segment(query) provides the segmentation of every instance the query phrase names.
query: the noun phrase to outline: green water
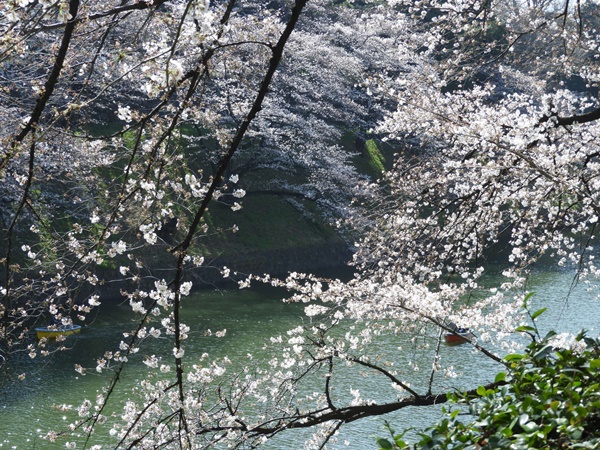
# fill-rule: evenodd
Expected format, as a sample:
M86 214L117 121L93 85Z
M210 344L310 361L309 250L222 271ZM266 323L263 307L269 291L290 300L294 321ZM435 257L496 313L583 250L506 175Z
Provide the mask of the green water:
M123 331L134 327L134 318L128 305L114 303L103 308L80 335L69 338L70 351L55 353L51 357L31 359L25 354L15 357L11 362L12 378L6 379L0 391L0 449L64 449L65 440L52 444L40 438L50 430L61 430L74 419L74 413L57 411L52 405L78 405L86 398L93 401L109 380L110 373L97 374L94 370L96 358L108 349L116 350ZM235 371L235 361L251 352L258 359L264 355L263 345L272 336L285 332L301 323L303 306L281 302L282 292L265 289L253 290L230 290L195 293L186 300L183 310L184 322L191 327L189 340L185 342L186 358L195 358L206 352L212 357L229 356L233 363L230 372ZM584 328L597 335L600 304L594 297L598 294L597 289L590 292L583 286L572 287L572 273L545 271L534 274L529 288L536 292L535 303L549 307L550 312L540 317L542 332L552 328L562 331L576 332ZM382 418L373 418L348 425L344 428L332 448L373 448L374 435L384 435L383 422L388 419L397 429L425 426L439 416L439 408L420 408L401 411ZM456 367L460 376L451 382L440 378L437 386L468 386L489 381L498 368L493 362L475 353L467 346L442 348L442 362ZM351 387L359 386L372 399L381 401L392 400L394 393L385 379L348 372L335 378L341 396L347 395ZM118 403L127 399L129 388L138 384L147 372L141 360L145 354L169 355L173 344L160 338L144 349L124 371L120 389L116 395ZM427 363L431 351L424 350L421 355L408 342L408 338L388 336L376 344L377 351L385 355L401 370L412 370L404 366L408 356ZM297 432L288 432L264 448L300 448L303 437ZM100 443L111 449L115 443L101 432L91 438L90 444ZM75 363L92 369L84 377L73 370ZM218 331L226 328L226 337L206 336L206 330ZM414 376L422 381L427 379L429 372L426 366ZM28 376L22 381L17 381L15 376L25 371Z

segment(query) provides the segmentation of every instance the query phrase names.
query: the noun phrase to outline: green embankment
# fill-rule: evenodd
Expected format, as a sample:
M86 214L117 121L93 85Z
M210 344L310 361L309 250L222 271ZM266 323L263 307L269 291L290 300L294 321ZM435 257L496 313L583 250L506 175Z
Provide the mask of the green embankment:
M368 163L372 172L378 175L382 175L385 170L386 159L382 153L377 143L374 139L370 139L365 142L365 151Z
M350 256L346 243L340 238L335 229L322 220L315 205L308 201L304 201L302 212L283 197L275 195L250 195L242 200L243 209L233 212L229 205L214 203L209 209L206 220L210 230L207 235L198 238L194 250L206 258L208 265L220 266L226 265L236 272L258 274L267 273L280 274L289 271L306 271L342 265ZM237 231L231 229L235 223ZM201 276L206 279L206 273Z
M228 224L236 224L240 230L236 232L227 230L212 236L207 236L205 245L203 240L199 240L208 254L235 254L241 252L250 252L258 249L265 250L280 248L290 248L335 239L337 236L335 230L326 224L316 219L317 215L316 206L305 203L305 208L314 210L310 218L295 208L282 197L274 195L249 195L241 201L243 208L233 213L229 205L214 203L209 209L207 217L208 224L219 227Z
M316 202L291 194L261 191L261 177L274 177L263 169L261 171L246 173L240 181L240 187L255 186L256 192L249 191L248 195L241 200L229 198L229 203L212 202L204 218L209 230L204 236L200 232L193 242L192 254L204 256L207 265L218 267L226 265L233 270L248 273L269 273L280 274L289 271L309 271L341 265L350 258L349 248L332 225L325 219ZM388 168L390 149L371 139L365 141L356 138L356 133L348 131L339 142L349 153L358 172L376 179ZM45 194L41 203L52 207L46 218L48 229L62 234L70 229L73 223L85 220L90 211L79 208L77 217L69 208L73 207L69 199L60 194L61 182L57 181L40 181L40 187ZM179 229L160 236L166 240L162 245L140 249L136 256L149 269L169 270L175 264L167 249L181 240L191 219L189 212L181 208ZM111 191L113 180L118 180L122 174L124 161L117 161L110 167L95 169L96 181L93 186L81 186L76 190L85 199L89 189ZM53 232L36 236L28 232L28 223L18 231L20 243L27 242L37 249L53 246ZM183 147L187 163L192 167L210 169L210 165L201 153L184 139L171 144ZM129 261L111 260L97 268L99 278L111 279L120 265L127 265ZM306 173L288 174L284 181L291 185L302 184L305 180ZM221 275L213 269L213 275L201 274L201 278L214 283ZM238 200L244 207L238 211L231 211L232 200ZM133 146L130 133L124 136L125 146ZM98 196L95 201L102 202L109 197ZM244 163L243 158L235 164L240 165ZM232 230L234 224L237 231Z
M242 199L243 209L232 213L229 205L214 203L209 209L206 219L208 224L212 229L230 227L232 223L237 225L240 230L234 233L226 230L220 233L207 236L198 240L198 250L203 254L227 260L244 261L241 265L253 269L265 268L272 272L328 267L342 264L350 255L347 246L334 228L323 219L322 213L314 202L295 199L292 203L283 195L250 195ZM393 149L372 139L361 142L355 141L355 134L349 132L342 138L341 145L356 156L352 161L358 171L374 179L379 177L389 168ZM301 205L300 209L293 205Z

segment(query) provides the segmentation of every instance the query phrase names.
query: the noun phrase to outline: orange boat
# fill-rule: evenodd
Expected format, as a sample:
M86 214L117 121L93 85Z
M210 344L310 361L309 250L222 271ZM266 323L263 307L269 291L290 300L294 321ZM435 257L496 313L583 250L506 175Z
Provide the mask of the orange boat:
M447 344L456 345L468 342L468 341L474 337L473 333L467 328L457 328L454 332L448 333L444 335L444 339Z

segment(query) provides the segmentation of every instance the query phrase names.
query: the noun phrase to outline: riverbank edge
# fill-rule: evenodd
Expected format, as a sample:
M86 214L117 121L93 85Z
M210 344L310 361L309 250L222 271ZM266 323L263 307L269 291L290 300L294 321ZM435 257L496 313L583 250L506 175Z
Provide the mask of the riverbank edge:
M274 277L285 277L289 272L317 273L324 270L342 267L347 267L352 258L351 247L340 236L328 239L314 241L307 245L282 248L260 249L232 255L218 256L206 260L202 267L185 269L184 281L193 281L193 290L200 290L235 286L237 281L245 279L250 274L260 276L267 274ZM115 269L102 269L98 274L102 282L95 286L94 292L85 293L87 295L98 294L105 299L114 299L123 298L123 291L130 292L134 289L152 290L158 280L164 280L168 283L175 274L175 258L167 262L163 256L161 263L150 263L146 275L141 275L141 281L135 286L129 281L121 281ZM229 276L224 278L223 268L228 268Z

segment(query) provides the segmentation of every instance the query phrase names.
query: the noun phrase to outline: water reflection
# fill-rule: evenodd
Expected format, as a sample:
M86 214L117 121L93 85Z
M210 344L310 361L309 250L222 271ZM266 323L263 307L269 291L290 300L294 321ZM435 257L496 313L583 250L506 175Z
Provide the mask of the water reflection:
M51 405L78 404L85 398L93 400L107 383L111 373L95 373L96 358L106 349L117 349L123 331L135 325L129 306L116 303L104 307L93 321L80 334L69 339L73 351L56 353L47 358L29 359L25 353L12 359L13 370L11 382L4 384L0 393L0 448L30 449L35 447L47 449L64 448L64 441L53 445L41 441L39 437L50 429L62 428L73 419L73 414L55 411ZM262 345L272 336L282 333L298 324L302 317L303 306L281 302L282 291L260 289L249 291L236 290L199 293L187 298L183 306L184 321L190 326L190 338L186 343L186 355L193 358L207 352L214 358L229 356L232 361L242 360L251 352L257 361L269 355ZM530 289L536 292L533 307L547 306L549 311L538 319L543 333L552 328L576 333L584 327L596 336L599 304L595 297L598 291L588 292L583 285L572 286L573 276L566 272L539 272L532 275ZM344 428L331 448L373 448L373 436L385 434L383 424L386 419L398 430L412 427L419 428L432 422L440 416L439 407L406 409L382 418L371 418L350 424ZM458 375L454 380L436 376L435 388L441 390L487 383L499 369L496 363L476 352L468 345L442 346L441 367L453 366ZM375 343L377 350L401 372L410 373L416 382L426 383L429 376L431 350L417 350L410 342L410 336L388 336ZM377 401L395 400L389 380L365 370L359 377L352 370L336 372L337 394L340 398L349 398L350 388L363 387ZM145 367L141 362L146 354L169 355L171 345L162 339L151 342L124 372L121 394L126 399L128 389L137 384L146 374ZM295 448L308 433L294 431L283 434L264 448ZM417 373L406 363L407 351L412 357L422 352L424 365ZM74 369L75 363L93 369L84 376L79 375ZM28 374L24 381L15 381L14 376L22 371ZM224 338L216 338L214 331L228 329ZM100 432L93 442L107 442ZM316 376L314 388L318 388L324 381ZM499 280L487 279L491 285Z

